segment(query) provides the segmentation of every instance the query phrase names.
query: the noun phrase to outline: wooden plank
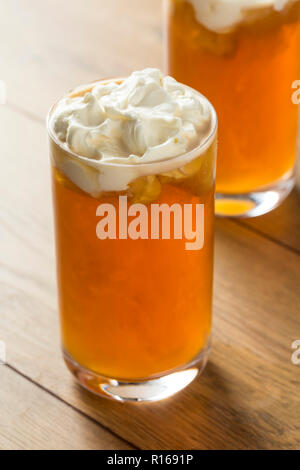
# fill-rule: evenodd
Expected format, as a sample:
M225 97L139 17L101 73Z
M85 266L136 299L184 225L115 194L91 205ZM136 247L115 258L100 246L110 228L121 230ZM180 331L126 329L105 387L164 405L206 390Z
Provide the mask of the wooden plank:
M76 410L60 401L7 367L0 366L0 379L1 383L0 392L1 409L0 428L0 450L98 450L102 449L109 450L125 450L132 449L131 446L102 428L99 424L84 416Z
M65 368L60 356L55 287L49 168L45 138L41 131L40 125L5 107L0 108L0 124L3 134L1 141L1 151L3 158L3 170L0 177L5 199L0 202L0 214L2 250L0 268L0 296L1 302L0 335L7 345L8 362L33 380L84 412L138 447L151 449L178 448L300 448L299 441L300 405L299 401L300 369L291 363L291 344L300 334L299 304L300 298L299 286L300 266L297 255L248 229L229 221L218 221L216 238L215 309L215 341L210 363L204 375L187 389L170 400L153 405L125 405L98 398L80 389Z

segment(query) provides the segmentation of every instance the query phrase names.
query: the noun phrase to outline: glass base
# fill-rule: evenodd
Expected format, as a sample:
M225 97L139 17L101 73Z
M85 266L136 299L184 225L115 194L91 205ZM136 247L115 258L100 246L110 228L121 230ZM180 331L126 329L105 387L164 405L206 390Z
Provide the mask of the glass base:
M232 217L247 218L259 216L268 213L280 205L289 194L293 188L295 183L295 178L293 173L290 172L278 182L272 185L266 186L262 190L241 194L225 194L217 193L215 203L215 212L217 216L226 217Z
M141 380L120 380L103 376L85 368L79 364L65 351L62 352L67 366L80 384L86 389L100 396L104 396L108 398L123 402L152 402L161 400L169 397L180 391L190 384L203 370L207 362L210 350L210 340L206 347L199 353L195 359L188 364L163 375Z

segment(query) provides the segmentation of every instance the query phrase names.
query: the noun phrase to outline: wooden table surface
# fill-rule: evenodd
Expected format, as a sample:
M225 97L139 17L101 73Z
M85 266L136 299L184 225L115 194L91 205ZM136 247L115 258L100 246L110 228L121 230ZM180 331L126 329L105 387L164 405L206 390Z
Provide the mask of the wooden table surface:
M45 116L50 105L69 88L101 77L122 76L145 66L162 66L161 0L8 0L0 2L0 79L7 83L7 104L0 106L1 197L0 202L1 233L0 286L1 309L0 322L0 339L7 344L7 364L0 367L0 449L261 449L300 448L300 367L291 363L292 342L300 338L300 196L296 189L280 208L266 216L246 221L216 220L216 241L214 312L214 342L210 361L202 377L172 399L151 405L129 405L98 398L84 391L76 384L63 363L60 352L56 295L52 216L48 153L45 125Z

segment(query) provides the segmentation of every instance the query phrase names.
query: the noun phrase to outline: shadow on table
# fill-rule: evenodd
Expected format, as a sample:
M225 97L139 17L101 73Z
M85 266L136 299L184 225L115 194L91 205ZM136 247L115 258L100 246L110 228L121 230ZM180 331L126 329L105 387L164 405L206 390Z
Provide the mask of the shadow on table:
M188 388L170 399L153 404L127 404L115 402L95 396L77 386L76 390L88 409L89 414L97 419L105 426L135 446L144 449L241 449L262 448L262 441L255 425L255 418L253 423L249 414L237 399L239 391L230 378L224 376L224 371L213 362L209 362L203 375L192 383Z
M293 249L300 251L300 177L299 179L299 183L284 202L275 210L265 215L245 221L247 225L255 229Z

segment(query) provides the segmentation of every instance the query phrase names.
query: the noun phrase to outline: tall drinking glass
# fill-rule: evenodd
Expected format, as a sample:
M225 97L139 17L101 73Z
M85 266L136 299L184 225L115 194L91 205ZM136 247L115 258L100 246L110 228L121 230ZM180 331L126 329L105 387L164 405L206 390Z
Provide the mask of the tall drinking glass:
M219 215L242 216L257 216L272 210L290 193L294 183L294 170L297 152L298 107L292 103L292 84L299 77L300 65L300 2L296 0L165 0L166 55L167 70L174 78L199 90L208 97L217 111L219 120L219 153L216 184L216 210Z
M94 196L77 186L76 179L79 173L91 179L99 177L86 158L67 149L59 140L51 125L51 117L57 105L50 111L48 123L53 181L53 190L56 236L58 287L63 354L66 364L82 385L98 394L124 401L152 401L170 396L190 383L205 366L209 352L211 328L213 268L213 232L217 121L214 109L202 95L192 90L209 108L211 125L209 133L203 142L190 152L168 160L138 165L140 177L132 181L125 191L104 191ZM113 180L129 170L135 171L136 165L102 163L100 175L107 189ZM91 87L87 86L71 93L69 97L82 95ZM73 182L66 175L72 167Z

